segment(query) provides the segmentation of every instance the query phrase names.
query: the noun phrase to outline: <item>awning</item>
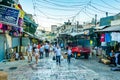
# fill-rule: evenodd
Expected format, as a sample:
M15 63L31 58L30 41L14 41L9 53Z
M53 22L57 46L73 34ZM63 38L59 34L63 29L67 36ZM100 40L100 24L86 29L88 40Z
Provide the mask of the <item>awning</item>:
M31 37L34 37L34 35L29 33L30 32L23 31L23 32Z
M38 27L38 24L37 24L33 21L27 16L25 14L24 19L24 21L30 23L35 27Z
M68 34L72 36L74 37L75 36L84 34L84 32L75 32Z
M106 27L107 26L97 26L99 27L95 27L95 29L102 29Z
M60 33L60 35L69 35L74 37L75 36L84 34L84 32L74 32L70 33Z
M118 26L111 26L104 29L95 31L96 32L101 32L114 31L120 31L120 25L116 25Z

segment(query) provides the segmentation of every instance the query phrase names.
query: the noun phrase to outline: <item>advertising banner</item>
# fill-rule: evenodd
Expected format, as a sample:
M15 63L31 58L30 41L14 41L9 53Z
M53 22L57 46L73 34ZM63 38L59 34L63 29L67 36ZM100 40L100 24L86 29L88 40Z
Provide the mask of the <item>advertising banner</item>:
M0 5L0 22L2 22L2 23L14 26L17 26L19 17L19 10L18 10L14 8L9 7L2 5Z

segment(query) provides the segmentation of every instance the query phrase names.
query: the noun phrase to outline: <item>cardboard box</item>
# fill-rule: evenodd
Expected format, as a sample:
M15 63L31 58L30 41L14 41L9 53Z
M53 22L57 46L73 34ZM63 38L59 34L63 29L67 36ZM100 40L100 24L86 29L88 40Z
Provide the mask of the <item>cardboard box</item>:
M110 64L110 60L106 59L101 59L101 61L105 64Z

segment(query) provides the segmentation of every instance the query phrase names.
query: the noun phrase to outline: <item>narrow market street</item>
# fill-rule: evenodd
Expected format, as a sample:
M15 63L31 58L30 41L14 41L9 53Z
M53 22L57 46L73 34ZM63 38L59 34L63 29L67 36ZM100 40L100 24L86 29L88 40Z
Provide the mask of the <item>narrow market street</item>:
M8 80L119 80L119 72L114 72L110 70L110 67L107 67L109 66L98 62L97 58L90 58L89 60L83 59L76 59L72 58L71 61L72 61L71 64L68 64L66 60L67 59L62 59L61 64L60 66L55 64L57 63L53 60L52 61L52 56L48 57L50 58L46 58L40 59L38 64L36 66L34 59L33 62L29 63L28 64L27 59L25 60L11 62L1 63L0 68L2 70L8 73Z
M120 0L0 0L0 80L120 80L120 74L119 76L120 70Z

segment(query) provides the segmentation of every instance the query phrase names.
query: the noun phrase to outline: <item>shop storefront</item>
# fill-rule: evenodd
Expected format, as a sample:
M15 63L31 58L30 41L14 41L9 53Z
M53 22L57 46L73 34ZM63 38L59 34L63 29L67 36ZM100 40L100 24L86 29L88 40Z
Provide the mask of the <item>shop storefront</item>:
M15 52L19 52L20 42L20 38L18 37L13 37L12 40L12 47Z
M22 34L23 29L22 26L22 21L24 21L20 19L20 13L19 15L20 11L19 10L14 8L2 5L0 5L0 11L1 9L0 16L1 14L0 19L0 35L1 39L0 40L1 43L0 46L1 44L0 49L1 49L0 52L0 61L1 61L8 58L9 53L9 49L13 48L15 50L13 51L19 52L19 49L18 49L20 45L19 42L20 44L19 36L23 35Z
M115 51L116 52L120 46L120 36L119 38L120 34L120 26L119 25L117 26L113 26L106 28L105 29L96 31L97 33L98 34L99 34L100 39L98 40L99 42L98 43L102 44L99 46L103 47L101 48L106 51L106 54L110 55L109 54L111 50L111 49Z
M22 52L25 56L26 54L26 48L28 45L29 43L30 45L30 39L27 37L22 37L21 44L21 51L19 52Z
M5 38L4 34L0 34L0 61L2 61L5 57L5 53L4 55L5 51L5 46L4 41L5 43Z

